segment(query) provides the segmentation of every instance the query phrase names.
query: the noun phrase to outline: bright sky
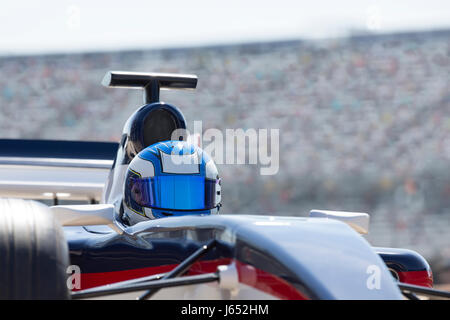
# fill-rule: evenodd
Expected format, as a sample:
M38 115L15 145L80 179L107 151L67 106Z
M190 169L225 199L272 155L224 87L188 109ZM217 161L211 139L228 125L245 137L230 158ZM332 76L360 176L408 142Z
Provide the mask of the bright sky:
M382 32L450 28L450 1L438 0L340 0L336 1L314 0L303 1L297 0L161 0L128 0L124 1L104 0L42 0L38 1L20 0L2 0L0 8L0 54L22 54L52 52L69 52L191 46L254 41L300 38L326 38L345 35L350 30L369 30L375 32Z

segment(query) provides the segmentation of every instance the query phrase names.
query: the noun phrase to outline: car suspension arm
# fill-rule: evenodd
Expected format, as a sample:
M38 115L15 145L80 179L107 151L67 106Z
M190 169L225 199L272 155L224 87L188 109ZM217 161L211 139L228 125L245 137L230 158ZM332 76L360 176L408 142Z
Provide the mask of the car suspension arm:
M171 271L167 273L162 279L165 280L173 278L182 275L196 262L211 249L215 247L216 243L215 238L206 244L201 247L197 250ZM150 289L138 298L138 300L143 300L151 298L160 288L156 288L154 289Z
M72 293L72 299L78 299L91 298L105 295L109 295L143 290L147 290L142 296L138 298L140 300L149 298L162 288L194 284L218 281L220 276L216 273L213 273L195 276L188 276L175 279L178 276L182 275L196 262L211 249L215 247L216 243L215 238L201 247L192 254L171 271L164 274L153 275L136 279L129 280L103 286L93 288Z
M445 298L450 299L450 292L446 291L438 290L421 286L411 285L412 284L399 283L398 286L401 291L407 298L412 299L417 299L416 294L427 296Z
M217 272L211 273L192 276L188 276L176 278L165 279L135 283L122 286L112 286L108 288L104 286L97 288L88 289L72 293L71 298L74 299L80 299L93 298L103 296L146 290L155 290L172 287L196 284L206 283L219 281L219 275Z

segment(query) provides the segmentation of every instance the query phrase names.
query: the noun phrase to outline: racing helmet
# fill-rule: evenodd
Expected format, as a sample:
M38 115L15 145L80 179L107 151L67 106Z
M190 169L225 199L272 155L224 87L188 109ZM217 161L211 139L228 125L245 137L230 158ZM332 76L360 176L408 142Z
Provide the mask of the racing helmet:
M166 141L156 143L139 152L129 164L124 183L123 210L122 218L127 224L132 225L145 220L174 216L189 215L208 215L218 213L221 206L221 183L216 166L211 157L200 148L190 143L182 141Z

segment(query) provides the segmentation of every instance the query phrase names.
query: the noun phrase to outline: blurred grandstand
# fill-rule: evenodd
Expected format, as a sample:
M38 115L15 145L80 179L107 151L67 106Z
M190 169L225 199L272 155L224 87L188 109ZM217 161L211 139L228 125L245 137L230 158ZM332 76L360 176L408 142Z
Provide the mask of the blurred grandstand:
M223 213L283 214L305 216L312 208L369 212L372 218L368 241L377 246L398 246L417 250L430 259L434 270L450 266L450 30L430 32L373 36L369 35L326 40L261 43L211 47L143 51L13 57L0 57L0 138L78 139L118 141L125 118L143 101L141 95L129 90L110 90L99 85L107 70L125 70L194 73L199 76L198 90L192 93L162 92L162 99L181 107L191 127L194 120L203 120L203 130L210 128L280 128L280 170L276 176L260 176L257 165L219 165L224 182ZM450 282L450 274L440 273L437 282Z

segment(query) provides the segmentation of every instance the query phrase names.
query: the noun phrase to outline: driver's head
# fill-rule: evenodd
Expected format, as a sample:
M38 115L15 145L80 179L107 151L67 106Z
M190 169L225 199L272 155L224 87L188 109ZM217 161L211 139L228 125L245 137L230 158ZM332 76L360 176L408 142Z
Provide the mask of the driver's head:
M217 169L212 159L201 149L189 143L181 141L167 141L154 144L141 151L130 163L125 177L123 204L124 212L123 217L125 221L132 225L144 220L183 215L207 215L217 213L221 205L221 185Z

